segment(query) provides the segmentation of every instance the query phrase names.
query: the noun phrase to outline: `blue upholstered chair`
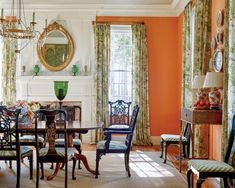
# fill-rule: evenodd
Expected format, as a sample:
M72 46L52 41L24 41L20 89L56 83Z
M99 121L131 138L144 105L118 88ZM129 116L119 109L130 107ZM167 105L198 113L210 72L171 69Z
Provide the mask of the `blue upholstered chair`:
M28 157L30 166L30 179L32 179L33 175L33 150L30 148L26 146L20 146L19 136L18 125L20 110L18 109L14 110L10 110L3 106L0 106L0 160L9 160L11 164L11 161L14 160L16 161L17 173L16 172L17 177L16 188L20 187L21 163L21 159L27 157ZM11 165L10 166L11 169Z
M131 147L132 139L134 132L138 115L139 109L138 105L136 105L133 109L133 110L130 123L129 124L129 129L127 130L121 130L115 129L117 130L106 130L105 133L106 136L106 140L99 141L97 144L96 155L96 178L98 178L99 172L99 159L100 161L102 155L104 155L108 153L123 153L125 158L125 167L129 177L131 176L129 168L129 156ZM120 141L112 141L112 135L114 134L122 134L126 135L126 139L124 142Z
M235 179L235 142L234 138L235 134L235 114L233 117L232 123L232 127L231 132L229 137L228 146L225 157L224 161L208 160L195 160L197 159L189 160L188 163L187 177L188 183L188 188L193 187L193 174L197 174L197 188L200 188L202 183L204 182L206 178L211 178L218 177L223 178L224 188L231 187L235 187L234 182L233 185L229 185L228 180L228 178L233 179Z

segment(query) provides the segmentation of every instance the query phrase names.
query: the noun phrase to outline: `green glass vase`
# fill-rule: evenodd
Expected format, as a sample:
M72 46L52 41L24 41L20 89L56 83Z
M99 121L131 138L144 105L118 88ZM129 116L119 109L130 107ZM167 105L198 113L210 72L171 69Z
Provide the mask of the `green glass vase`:
M68 81L54 81L54 88L55 96L56 96L58 100L62 101L65 97L67 95L68 85Z
M37 65L35 65L33 69L34 73L34 76L38 76L39 70L40 72L40 67Z
M72 68L73 77L74 76L76 76L78 72L78 68L77 65L73 65Z

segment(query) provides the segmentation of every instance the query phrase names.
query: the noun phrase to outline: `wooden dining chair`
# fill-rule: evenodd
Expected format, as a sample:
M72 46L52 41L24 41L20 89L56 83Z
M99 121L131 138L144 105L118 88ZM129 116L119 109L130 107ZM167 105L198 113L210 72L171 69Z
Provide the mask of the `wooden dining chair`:
M224 160L224 161L209 160L205 160L193 159L188 161L187 179L188 181L188 188L193 187L193 174L197 174L197 188L200 188L202 184L206 179L207 178L213 178L217 177L219 178L223 178L223 183L225 188L231 187L235 187L234 183L230 186L228 183L228 179L235 179L235 138L234 140L235 134L235 116L234 114L232 122L232 126L228 142L228 145Z
M75 119L75 110L77 110L78 109L80 114L79 119L76 120L81 121L81 107L79 106L74 106L72 107L64 107L67 113L70 113L70 118L67 118L68 121L74 121ZM74 133L73 135L73 147L75 147L79 153L80 154L82 154L81 143L81 134L79 134L77 138ZM57 138L55 141L55 146L58 147L63 147L65 142L64 138ZM81 162L82 161L78 160L78 169L81 169ZM53 165L52 163L51 169L53 169Z
M138 105L134 106L132 114L131 119L128 130L117 130L119 129L113 130L105 130L106 140L99 141L97 144L96 153L96 176L94 177L98 178L99 172L99 162L102 156L109 153L123 153L124 155L125 167L129 177L131 176L129 166L129 158L132 140L135 128L139 110L139 108ZM115 134L119 134L126 135L126 139L125 142L120 141L116 141L112 140L112 135Z
M72 177L72 179L76 179L74 173L75 173L75 169L76 161L75 155L78 151L76 149L72 147L68 147L68 139L66 121L66 112L62 110L46 110L40 109L42 110L38 110L35 114L35 130L36 146L39 144L37 135L39 134L38 130L38 126L40 122L41 123L39 118L41 115L45 117L46 139L46 143L47 141L46 147L42 148L36 147L36 172L37 179L36 180L36 187L38 188L39 184L39 164L41 164L41 179L44 179L43 163L52 162L61 163L65 165L65 183L64 187L67 188L68 170L68 161L73 160ZM56 135L58 131L58 127L60 127L60 133L63 134L65 141L64 147L55 147L55 145ZM59 123L59 124L55 122L55 118L58 114L62 117L63 121Z
M166 163L167 159L167 152L168 146L173 145L179 145L180 141L180 135L172 134L162 134L161 137L161 143L160 141L161 149L161 153L160 158L163 158L163 154L164 156L164 163ZM183 151L184 157L189 157L190 145L190 125L188 122L185 127L184 132L182 137ZM187 146L187 150L186 148Z
M0 106L0 160L8 161L16 161L17 172L16 175L17 176L16 185L17 188L20 187L21 165L21 159L27 157L28 157L30 166L29 171L30 169L30 179L34 178L33 177L33 150L30 148L26 146L21 146L20 144L18 127L19 119L20 109L10 110L3 106ZM11 164L10 167L11 169Z

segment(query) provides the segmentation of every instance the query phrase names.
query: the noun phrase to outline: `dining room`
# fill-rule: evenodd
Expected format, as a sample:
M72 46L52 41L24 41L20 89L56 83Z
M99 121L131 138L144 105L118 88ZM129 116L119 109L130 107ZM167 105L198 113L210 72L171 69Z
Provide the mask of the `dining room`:
M0 187L65 187L121 187L180 187L233 187L235 183L234 152L233 141L234 127L234 92L235 26L235 0L85 0L0 0L1 15L0 20L0 102Z

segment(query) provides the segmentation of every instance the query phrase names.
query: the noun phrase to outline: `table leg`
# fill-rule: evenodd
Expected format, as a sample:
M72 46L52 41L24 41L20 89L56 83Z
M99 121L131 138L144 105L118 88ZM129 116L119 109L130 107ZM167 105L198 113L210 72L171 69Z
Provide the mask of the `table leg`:
M91 170L88 163L86 156L81 154L75 154L75 156L77 160L81 160L83 163L85 167L88 171L94 175L96 175L96 174L95 170Z
M56 165L55 170L53 174L48 176L47 179L48 181L53 179L57 174L60 169L61 163L56 163Z

